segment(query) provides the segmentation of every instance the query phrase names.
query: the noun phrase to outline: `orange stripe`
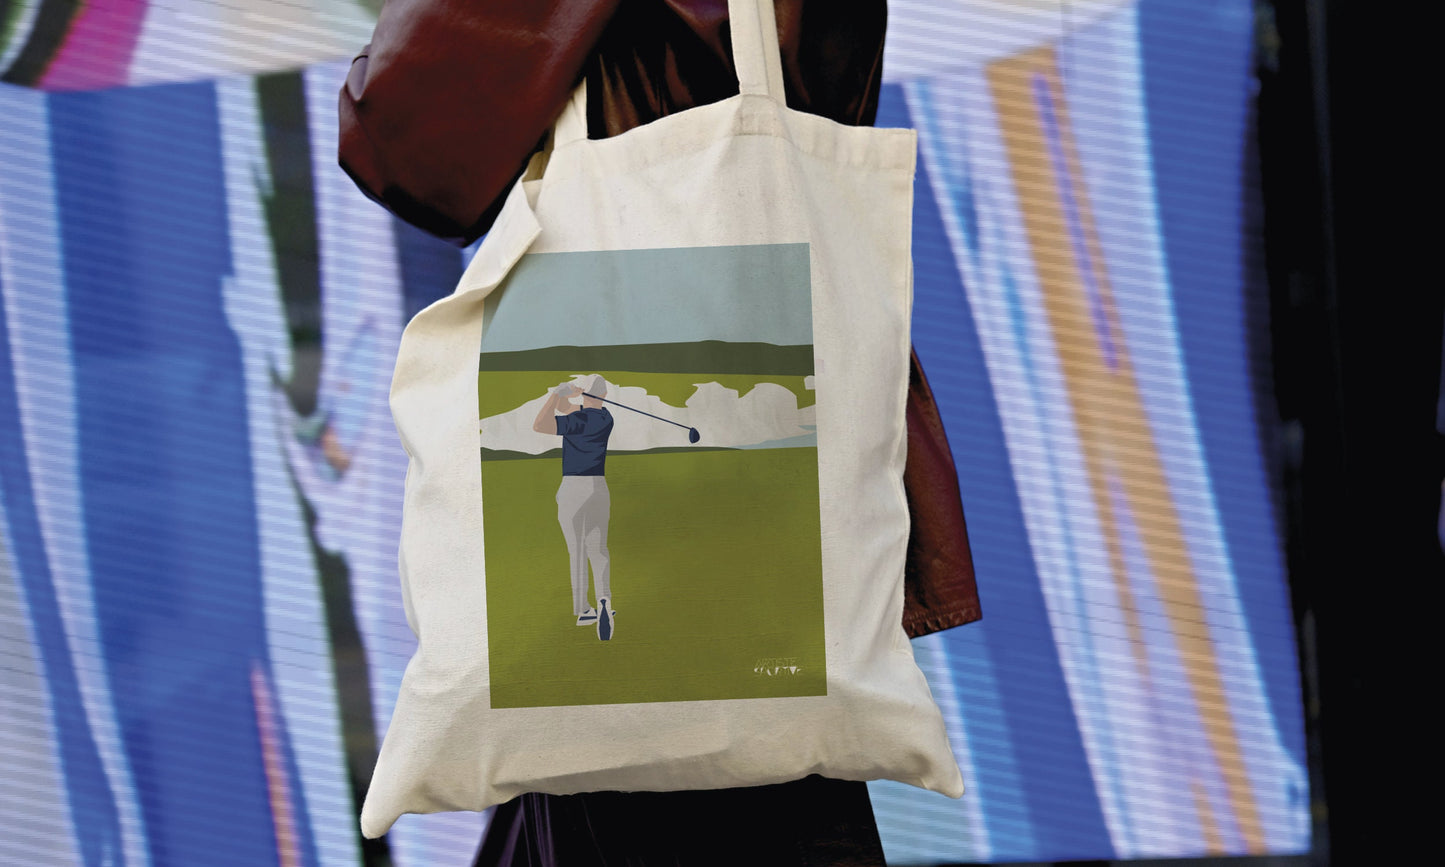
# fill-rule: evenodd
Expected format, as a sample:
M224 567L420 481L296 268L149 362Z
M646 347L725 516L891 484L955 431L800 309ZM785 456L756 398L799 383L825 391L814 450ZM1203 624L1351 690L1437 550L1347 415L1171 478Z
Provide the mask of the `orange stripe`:
M1200 816L1202 835L1204 839L1204 848L1207 853L1214 854L1223 853L1225 849L1225 844L1210 806L1209 800L1202 786L1196 781L1191 783L1191 788L1196 808Z
M1148 678L1137 605L1129 589L1119 525L1108 494L1108 479L1117 478L1133 517L1209 742L1248 851L1264 851L1265 841L1204 613L1204 605L1188 554L1184 535L1112 305L1106 273L1069 124L1053 50L1044 47L989 65L988 74L1048 318L1070 395L1091 488L1108 550L1108 560L1132 641L1141 643L1135 661ZM1070 181L1055 174L1034 94L1035 77L1042 76L1057 108L1057 125L1088 254L1116 361L1111 371L1090 313L1082 269L1070 241L1059 185ZM1211 846L1222 840L1210 811L1200 803L1200 823Z
M263 764L272 811L278 849L278 862L281 867L301 867L300 837L291 797L289 782L281 747L280 723L274 705L274 699L268 680L258 664L253 664L251 680L263 758Z

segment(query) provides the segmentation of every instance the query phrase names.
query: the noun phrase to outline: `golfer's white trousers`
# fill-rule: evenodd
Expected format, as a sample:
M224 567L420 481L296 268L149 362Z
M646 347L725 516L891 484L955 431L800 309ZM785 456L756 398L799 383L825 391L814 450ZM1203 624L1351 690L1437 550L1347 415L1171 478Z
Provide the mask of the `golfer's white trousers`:
M564 476L557 492L558 519L566 541L570 562L574 615L581 615L593 606L589 599L589 560L598 598L611 598L607 538L610 510L610 494L604 476Z

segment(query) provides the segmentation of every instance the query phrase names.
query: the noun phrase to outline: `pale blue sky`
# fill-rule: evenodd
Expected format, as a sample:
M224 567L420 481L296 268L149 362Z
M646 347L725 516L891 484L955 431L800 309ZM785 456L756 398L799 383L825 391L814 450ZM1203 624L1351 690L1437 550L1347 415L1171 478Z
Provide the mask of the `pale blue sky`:
M506 280L487 301L488 323L481 344L482 353L524 350L560 345L593 346L703 341L762 342L784 345L812 345L809 249L807 244L766 245L530 254L523 257Z

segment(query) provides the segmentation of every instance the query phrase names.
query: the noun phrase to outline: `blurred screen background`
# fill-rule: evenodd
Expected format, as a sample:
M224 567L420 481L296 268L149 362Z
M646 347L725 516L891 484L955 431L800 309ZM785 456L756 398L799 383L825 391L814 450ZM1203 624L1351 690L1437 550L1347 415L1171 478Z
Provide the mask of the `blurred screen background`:
M469 256L396 220L361 195L336 165L336 97L352 53L368 41L378 3L351 0L0 1L0 587L0 818L7 864L420 865L471 863L485 815L405 816L385 842L361 841L355 818L414 640L402 612L395 557L406 462L386 406L394 350L409 317L453 288ZM913 642L943 713L970 792L959 802L887 782L870 788L891 864L1302 854L1311 850L1311 791L1300 670L1289 589L1256 140L1258 72L1271 33L1268 6L1243 0L893 0L879 124L920 131L914 221L915 339L950 438L970 528L985 620Z

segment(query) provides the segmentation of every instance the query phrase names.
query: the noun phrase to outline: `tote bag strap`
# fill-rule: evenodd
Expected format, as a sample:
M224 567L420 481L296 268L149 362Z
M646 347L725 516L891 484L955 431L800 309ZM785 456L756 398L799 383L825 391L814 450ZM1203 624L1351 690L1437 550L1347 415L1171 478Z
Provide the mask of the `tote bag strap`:
M730 40L741 94L770 96L781 104L785 101L784 81L773 0L728 0ZM556 122L553 141L554 149L587 138L587 103L585 80L576 90Z
M741 93L769 96L782 103L785 99L783 74L773 0L729 0L730 33L733 55Z
M574 91L572 96L564 107L555 124L553 136L553 150L587 138L587 107L586 82L585 77L582 82Z

